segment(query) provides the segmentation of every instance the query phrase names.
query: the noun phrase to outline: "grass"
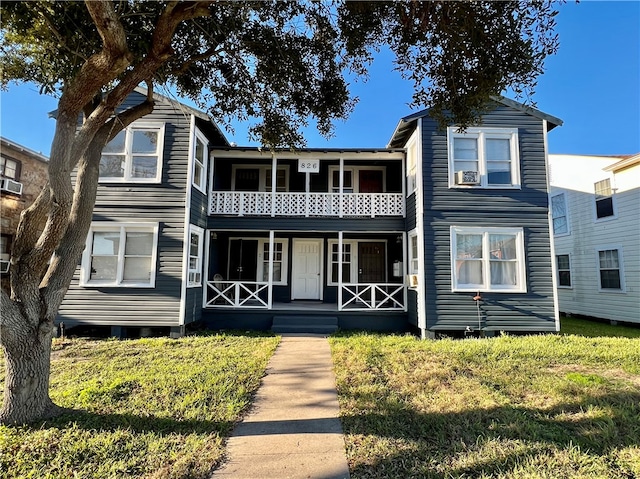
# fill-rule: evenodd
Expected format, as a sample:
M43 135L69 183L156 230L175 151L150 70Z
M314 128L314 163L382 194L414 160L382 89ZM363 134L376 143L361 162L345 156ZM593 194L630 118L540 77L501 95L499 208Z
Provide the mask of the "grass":
M82 411L46 422L19 427L0 426L0 478L123 478L142 477L158 479L203 478L222 460L223 440L246 409L278 341L278 337L217 335L204 337L189 337L178 340L164 339L146 339L127 341L103 340L99 341L81 340L55 341L52 359L51 396L58 405ZM0 366L0 378L5 376Z
M352 479L367 478L633 478L640 477L640 338L588 337L574 335L504 336L491 339L421 341L409 336L390 336L360 334L332 337L331 343L348 458Z
M571 334L589 337L615 337L640 338L640 327L635 327L620 325L613 326L607 323L581 319L561 316L561 334L569 335Z

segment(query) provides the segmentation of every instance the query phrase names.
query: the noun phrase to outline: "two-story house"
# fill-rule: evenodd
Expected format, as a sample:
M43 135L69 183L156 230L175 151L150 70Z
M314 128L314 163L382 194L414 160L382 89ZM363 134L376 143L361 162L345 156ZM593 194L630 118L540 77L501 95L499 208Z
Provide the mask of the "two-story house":
M2 287L8 291L9 285L10 255L21 212L30 206L40 193L48 178L48 158L43 155L2 137L0 141L0 210L1 214L0 235L0 274Z
M555 331L558 327L557 309L554 305L553 266L549 232L546 133L562 121L501 97L479 125L462 132L453 127L442 132L426 110L400 120L387 148L276 150L231 146L204 115L166 99L143 121L135 123L105 149L93 226L77 276L61 309L61 319L70 324L92 323L124 327L169 327L179 335L189 323L198 321L214 329L271 329L275 331L332 331L338 328L420 332L423 337L434 337L436 332Z
M640 154L621 156L550 155L551 175L550 201L553 224L559 303L560 311L570 314L588 316L618 322L640 323Z

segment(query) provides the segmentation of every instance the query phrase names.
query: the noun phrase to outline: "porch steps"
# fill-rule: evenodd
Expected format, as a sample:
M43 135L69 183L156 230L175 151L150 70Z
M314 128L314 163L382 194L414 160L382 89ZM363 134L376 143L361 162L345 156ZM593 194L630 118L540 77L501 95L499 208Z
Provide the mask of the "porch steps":
M331 316L303 316L288 315L284 316L274 316L271 331L277 333L305 333L330 334L338 330L338 318Z

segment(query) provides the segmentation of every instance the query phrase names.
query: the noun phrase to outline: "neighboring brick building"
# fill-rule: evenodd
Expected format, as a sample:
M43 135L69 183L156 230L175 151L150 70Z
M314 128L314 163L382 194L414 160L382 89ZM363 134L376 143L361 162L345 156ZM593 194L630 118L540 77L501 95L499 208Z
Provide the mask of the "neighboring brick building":
M8 287L8 275L10 254L21 213L26 208L30 206L37 197L47 180L48 170L48 158L27 148L0 136L0 210L1 214L0 231L0 271L2 275L2 288Z

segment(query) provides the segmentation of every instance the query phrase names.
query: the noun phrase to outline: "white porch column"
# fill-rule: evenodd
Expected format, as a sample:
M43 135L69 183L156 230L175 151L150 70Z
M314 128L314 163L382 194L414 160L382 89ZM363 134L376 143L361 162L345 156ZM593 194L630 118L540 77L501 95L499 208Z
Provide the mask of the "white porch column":
M274 249L274 230L270 230L269 235L269 251L268 274L268 310L272 309L272 301L273 279L273 271Z
M305 217L309 217L310 203L310 174L307 170L307 172L305 172Z
M276 156L272 152L272 162L271 195L271 216L275 218L275 208L277 177L277 160Z
M343 195L344 171L344 158L340 156L339 165L339 217L341 218L343 217L344 209L343 205L344 199ZM329 182L331 184L331 178Z
M343 291L342 288L342 282L343 274L342 276L343 262L343 232L339 230L338 235L338 296L338 310L342 312L342 303L343 305L342 296ZM330 250L328 254L333 254ZM342 159L341 161L341 168L342 166ZM340 188L342 189L342 183ZM331 274L331 272L328 273Z

